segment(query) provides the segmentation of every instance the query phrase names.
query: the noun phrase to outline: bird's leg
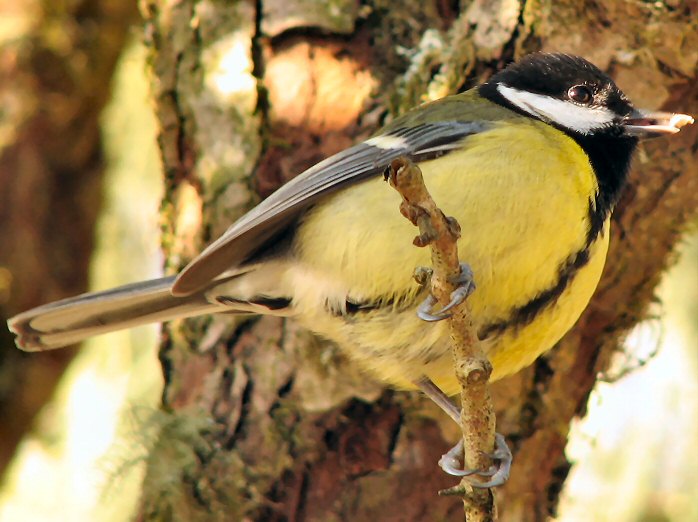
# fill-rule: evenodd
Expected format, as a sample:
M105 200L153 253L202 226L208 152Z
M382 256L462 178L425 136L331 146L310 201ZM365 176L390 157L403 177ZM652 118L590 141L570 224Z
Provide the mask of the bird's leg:
M485 470L460 469L464 448L463 439L439 459L439 466L447 473L454 476L464 477L474 488L489 488L503 485L509 478L513 456L507 445L504 437L500 433L495 433L495 449L493 453L486 455L498 463ZM447 395L428 378L424 376L415 382L416 386L456 422L461 427L461 421L460 411ZM470 477L470 475L479 475L491 477L490 481L482 482Z
M471 293L475 290L475 285L473 277L473 272L469 265L465 263L460 263L460 274L457 280L452 282L458 286L450 295L450 302L440 310L433 312L432 309L437 302L436 298L430 294L418 307L417 314L419 318L425 321L432 322L439 321L450 317L449 310L466 300Z
M414 383L423 393L437 405L460 426L461 424L461 418L460 411L456 405L451 400L432 380L425 376L423 376Z

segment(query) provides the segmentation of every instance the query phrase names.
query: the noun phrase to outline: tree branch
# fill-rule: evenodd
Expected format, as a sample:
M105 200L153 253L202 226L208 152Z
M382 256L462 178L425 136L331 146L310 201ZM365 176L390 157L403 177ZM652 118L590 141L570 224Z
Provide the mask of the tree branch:
M464 464L467 469L487 470L492 464L489 454L494 451L495 431L495 416L488 384L492 368L483 351L472 320L466 300L450 310L451 314L448 319L456 376L461 386L461 422L465 451ZM430 246L433 272L431 276L431 293L443 307L451 301L451 296L459 287L458 283L463 276L457 253L457 241L460 237L460 227L454 218L448 217L439 209L427 190L420 169L407 158L398 158L392 162L386 172L386 178L403 198L400 208L401 213L420 229L420 235L415 238L414 243L418 247ZM447 492L463 494L466 518L469 522L494 520L494 504L491 490L474 488L465 478L458 487Z

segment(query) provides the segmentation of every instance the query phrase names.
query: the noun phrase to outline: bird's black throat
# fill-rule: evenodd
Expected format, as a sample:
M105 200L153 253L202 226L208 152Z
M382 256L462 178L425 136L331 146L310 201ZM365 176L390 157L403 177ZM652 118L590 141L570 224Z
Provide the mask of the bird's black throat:
M577 142L588 157L599 185L593 212L589 237L593 239L603 226L603 223L612 211L619 199L627 181L633 154L638 144L637 138L626 136L615 136L611 133L604 132L591 135L583 135L576 133L566 132Z

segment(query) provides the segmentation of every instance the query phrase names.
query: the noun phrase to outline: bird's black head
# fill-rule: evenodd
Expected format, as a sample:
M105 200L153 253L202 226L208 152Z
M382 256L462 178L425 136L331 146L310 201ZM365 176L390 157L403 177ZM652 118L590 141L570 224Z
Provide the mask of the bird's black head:
M636 138L651 137L678 132L681 127L693 121L689 116L669 113L652 113L635 109L630 101L608 75L583 58L564 54L534 53L504 68L479 88L481 95L497 103L550 124L574 136L586 136L601 135L606 138L628 139L634 142Z
M535 53L527 56L496 74L479 88L482 95L491 100L560 128L569 133L585 135L602 133L613 136L624 136L623 121L634 113L635 109L625 95L608 75L583 58L562 54L551 54Z

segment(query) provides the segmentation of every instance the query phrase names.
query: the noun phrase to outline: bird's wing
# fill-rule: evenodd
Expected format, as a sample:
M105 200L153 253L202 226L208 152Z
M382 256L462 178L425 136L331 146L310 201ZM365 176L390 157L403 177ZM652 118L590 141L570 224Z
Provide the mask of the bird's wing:
M172 288L173 295L187 295L208 285L213 278L249 259L262 245L284 229L297 218L302 211L317 200L345 186L382 173L393 159L404 156L417 160L434 157L454 149L468 136L484 131L492 125L491 121L470 118L454 119L458 114L449 114L434 123L420 123L410 127L400 126L401 119L397 119L380 134L326 159L307 170L284 185L237 221L219 238L211 244L179 274ZM443 111L443 104L430 104Z

